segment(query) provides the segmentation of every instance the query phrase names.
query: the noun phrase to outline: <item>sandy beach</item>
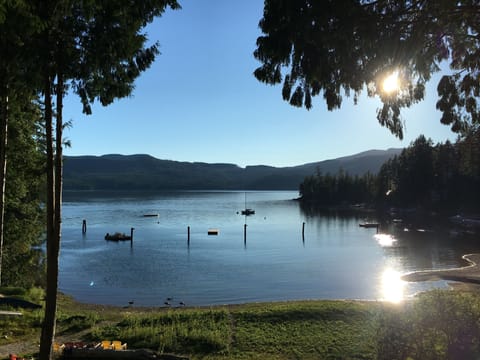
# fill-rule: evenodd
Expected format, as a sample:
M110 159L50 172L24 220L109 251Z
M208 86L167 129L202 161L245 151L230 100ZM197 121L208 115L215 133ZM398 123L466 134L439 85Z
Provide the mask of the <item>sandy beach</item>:
M406 274L402 276L402 280L410 282L445 280L476 284L480 284L480 254L468 254L461 257L469 263L467 266L459 268L440 270L435 270L419 271Z

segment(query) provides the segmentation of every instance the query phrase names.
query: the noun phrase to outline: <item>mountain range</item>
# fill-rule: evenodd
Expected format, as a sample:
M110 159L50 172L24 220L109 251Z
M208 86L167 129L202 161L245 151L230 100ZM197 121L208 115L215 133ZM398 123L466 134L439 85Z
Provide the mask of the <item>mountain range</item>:
M115 154L98 156L66 156L64 160L64 190L71 190L298 190L300 184L306 176L312 175L318 172L335 174L341 169L351 175L362 175L368 172L377 173L383 163L392 157L400 153L403 149L389 149L387 150L370 150L349 156L290 167L276 167L261 165L249 166L242 168L234 164L222 163L183 162L157 159L149 155L119 155Z

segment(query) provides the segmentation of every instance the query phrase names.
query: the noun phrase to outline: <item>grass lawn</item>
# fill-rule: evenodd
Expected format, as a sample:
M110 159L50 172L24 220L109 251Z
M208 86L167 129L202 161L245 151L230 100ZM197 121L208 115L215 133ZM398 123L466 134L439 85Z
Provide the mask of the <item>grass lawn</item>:
M65 296L59 296L57 339L92 341L111 340L120 340L127 343L129 348L146 348L162 353L173 353L186 356L192 359L400 359L415 358L430 359L477 358L480 354L480 296L476 293L461 291L433 291L422 295L416 300L399 305L394 305L378 302L344 301L305 301L264 303L196 308L124 308L96 305L80 304ZM0 344L38 335L43 313L39 310L30 310L21 318L0 319L0 336L6 334L7 329L16 329L14 333L10 331L8 339L0 338Z

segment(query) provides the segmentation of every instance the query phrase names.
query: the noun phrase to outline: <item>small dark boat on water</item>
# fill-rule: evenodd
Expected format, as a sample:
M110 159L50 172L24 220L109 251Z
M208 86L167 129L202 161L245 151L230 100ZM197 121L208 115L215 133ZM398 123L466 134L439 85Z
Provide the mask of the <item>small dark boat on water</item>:
M243 210L241 210L241 215L243 215L247 216L255 214L255 210L250 208L247 208L247 195L245 192L245 209Z
M105 236L105 240L112 241L129 241L133 240L133 232L134 228L131 228L130 235L128 235L124 233L117 232L113 234L107 233Z
M367 228L377 228L378 230L379 224L380 223L363 223L359 224L360 227Z
M124 233L121 233L117 232L113 234L111 234L107 233L105 236L105 240L114 241L118 241L131 240L131 236Z

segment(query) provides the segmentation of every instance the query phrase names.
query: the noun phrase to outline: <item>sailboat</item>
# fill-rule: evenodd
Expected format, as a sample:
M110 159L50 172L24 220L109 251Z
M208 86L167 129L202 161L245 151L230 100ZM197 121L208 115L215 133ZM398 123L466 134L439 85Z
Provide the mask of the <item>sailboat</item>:
M250 208L247 208L241 211L242 216L243 215L247 215L246 216L255 214L255 210L254 210Z
M247 195L245 192L245 209L241 211L241 214L247 216L255 214L255 210L251 209L252 208L247 208L246 205L247 201L246 200Z

